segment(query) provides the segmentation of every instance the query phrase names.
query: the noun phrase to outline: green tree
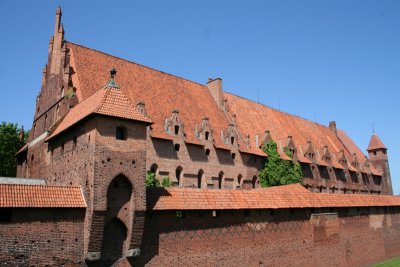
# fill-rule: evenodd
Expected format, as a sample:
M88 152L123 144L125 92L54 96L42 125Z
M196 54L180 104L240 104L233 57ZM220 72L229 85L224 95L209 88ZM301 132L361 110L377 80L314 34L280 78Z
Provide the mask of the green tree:
M20 148L24 145L24 141L20 141L20 137L19 137L21 129L19 129L17 124L3 122L0 125L0 176L11 177L16 177L16 169L17 163L16 154Z
M163 187L167 188L172 186L172 182L170 178L167 176L168 177L164 177L162 181L162 187Z
M146 186L149 187L159 187L160 185L160 184L156 177L156 174L150 171L149 170L146 174Z
M290 160L285 160L281 159L277 149L277 145L271 138L270 141L266 144L263 147L264 152L268 155L264 167L259 173L261 187L266 187L299 183L302 181L302 172L301 167L299 163L294 163ZM293 156L289 149L285 149L285 154L292 158Z

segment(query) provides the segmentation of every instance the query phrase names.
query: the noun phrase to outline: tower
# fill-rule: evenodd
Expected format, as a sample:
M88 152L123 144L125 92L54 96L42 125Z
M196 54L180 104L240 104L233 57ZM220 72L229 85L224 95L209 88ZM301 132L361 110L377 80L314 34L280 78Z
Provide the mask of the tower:
M383 170L382 181L382 193L385 194L392 195L393 193L389 166L387 152L387 148L380 139L374 132L371 138L367 149L369 158L374 167Z

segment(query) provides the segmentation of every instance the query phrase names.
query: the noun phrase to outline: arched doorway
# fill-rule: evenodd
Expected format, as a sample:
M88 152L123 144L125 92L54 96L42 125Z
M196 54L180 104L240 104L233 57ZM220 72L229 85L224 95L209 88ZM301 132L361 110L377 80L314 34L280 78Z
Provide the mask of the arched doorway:
M110 220L106 224L104 229L103 242L101 254L102 262L102 266L110 266L123 256L123 251L124 245L127 235L127 229L124 223L118 218L115 217Z
M101 266L110 266L124 255L123 251L127 249L127 241L128 227L130 227L130 221L132 221L132 214L133 214L131 206L132 186L128 178L121 174L120 174L114 178L109 185L107 193L107 208L105 216L105 224L103 233L103 237L101 255Z

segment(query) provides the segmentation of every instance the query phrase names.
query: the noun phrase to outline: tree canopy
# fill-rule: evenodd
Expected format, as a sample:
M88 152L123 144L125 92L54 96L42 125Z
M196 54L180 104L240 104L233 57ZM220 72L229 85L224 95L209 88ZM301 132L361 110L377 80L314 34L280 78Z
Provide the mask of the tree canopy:
M264 168L261 170L259 175L261 187L267 187L297 183L300 183L302 180L302 172L301 167L299 163L295 163L290 160L285 160L281 159L277 149L277 144L271 138L268 143L263 146L263 150L268 156L265 163ZM293 156L290 150L286 148L285 150L285 154L292 158Z
M24 145L26 139L21 141L20 140L20 134L22 129L18 128L17 124L2 122L0 125L0 176L9 177L16 177L16 169L17 163L16 154L20 148Z

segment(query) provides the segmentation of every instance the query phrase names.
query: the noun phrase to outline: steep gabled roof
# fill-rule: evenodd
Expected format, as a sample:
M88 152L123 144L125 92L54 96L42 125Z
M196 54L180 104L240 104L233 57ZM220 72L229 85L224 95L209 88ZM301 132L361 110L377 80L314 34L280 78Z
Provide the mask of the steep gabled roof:
M86 203L81 188L72 186L68 187L58 186L31 185L11 184L0 184L0 208L86 208Z
M101 89L71 109L62 120L61 122L47 139L48 140L56 136L90 115L93 114L98 114L142 122L150 124L153 122L148 117L143 115L136 110L127 97L125 97L120 89L109 87L107 88Z
M294 208L310 208L351 207L369 207L392 206L400 206L400 197L394 196L373 195L361 194L334 194L312 193L304 189L299 183L294 185L248 190L215 190L184 188L156 188L148 190L147 199L147 208L151 210L222 210L245 209L271 209Z
M106 83L108 77L104 75L111 67L115 67L118 71L117 81L120 86L122 92L132 101L142 100L146 105L146 112L155 124L152 127L151 136L161 138L166 136L164 126L165 119L171 116L172 109L179 110L179 115L185 126L185 132L187 140L196 140L195 129L195 125L201 123L204 117L208 117L214 133L214 139L218 146L221 143L220 132L227 127L230 122L224 113L220 110L206 86L169 74L135 63L75 44L68 42L66 46L70 49L71 57L71 66L75 72L72 76L72 80L77 90L77 95L80 101L87 99Z
M368 151L379 149L387 149L386 147L377 135L374 133L371 138L367 150Z

